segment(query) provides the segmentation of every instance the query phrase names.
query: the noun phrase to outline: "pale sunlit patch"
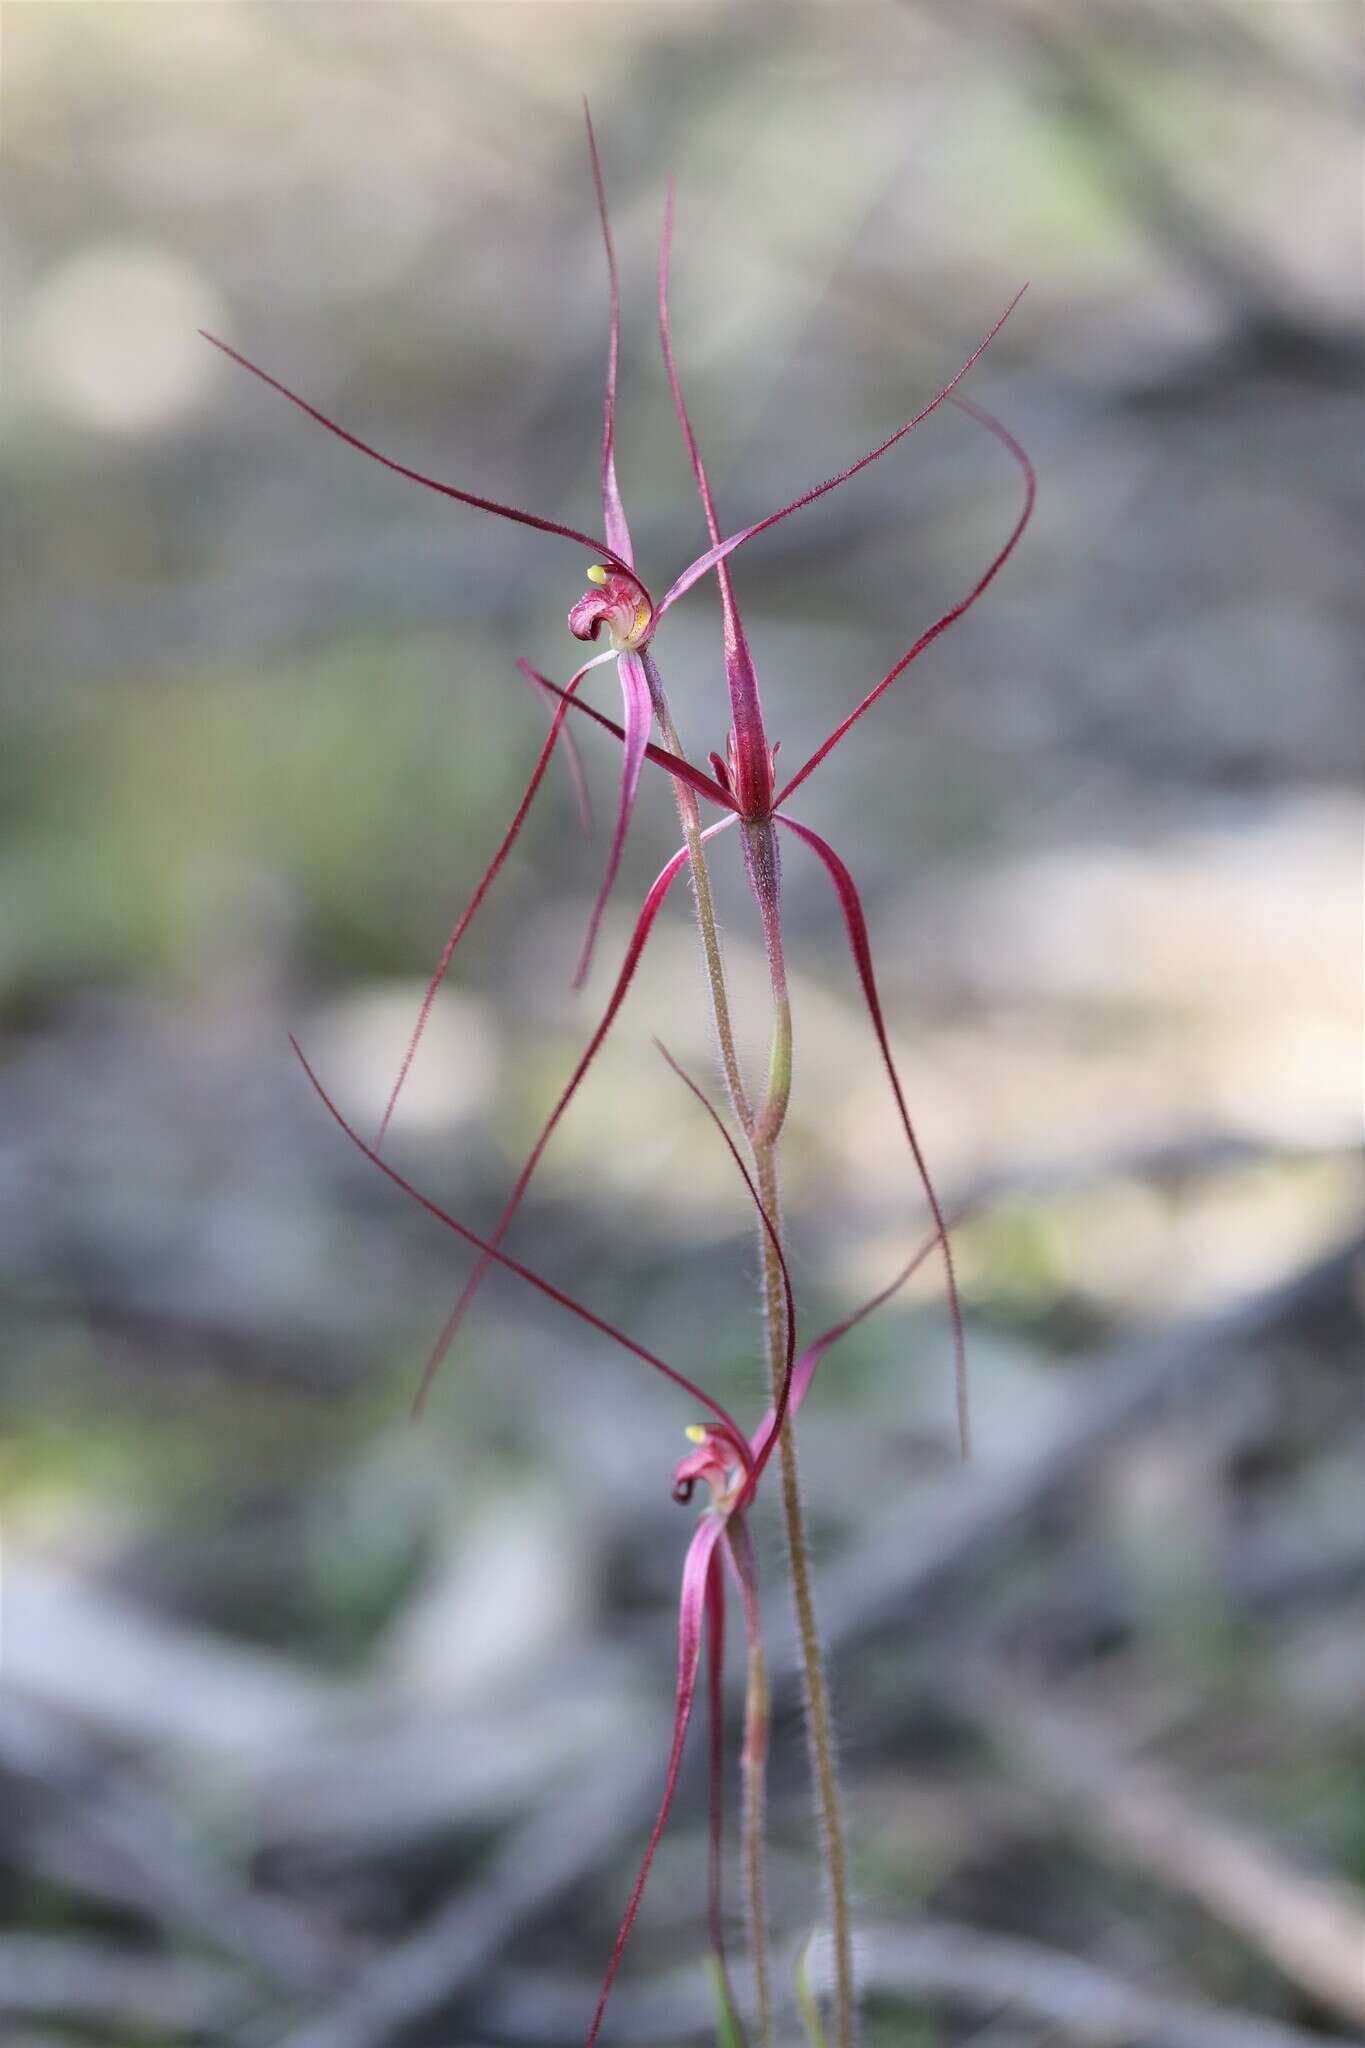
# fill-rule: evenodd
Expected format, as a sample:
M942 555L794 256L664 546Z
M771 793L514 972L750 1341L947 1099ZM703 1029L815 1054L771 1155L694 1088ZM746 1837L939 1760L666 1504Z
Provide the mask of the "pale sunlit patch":
M497 1041L485 1004L473 997L447 989L430 1017L421 1055L411 1069L396 1130L432 1135L450 1130L480 1115L496 1090L500 1061ZM387 1075L397 1064L410 1036L412 1012L422 991L416 984L400 983L388 987L367 989L336 1002L315 1017L300 1036L321 1070L333 1078L359 1123L376 1130L389 1094Z
M230 325L215 286L182 257L153 243L98 244L67 259L37 284L22 324L22 356L29 378L47 406L69 420L111 434L136 435L170 426L199 404L220 373L220 364L199 336L199 328Z

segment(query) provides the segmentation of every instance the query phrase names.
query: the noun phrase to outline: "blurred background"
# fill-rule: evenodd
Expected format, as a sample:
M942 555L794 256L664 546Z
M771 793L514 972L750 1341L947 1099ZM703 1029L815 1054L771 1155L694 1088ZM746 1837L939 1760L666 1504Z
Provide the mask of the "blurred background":
M1030 290L970 382L1031 450L1042 492L1027 542L977 611L931 650L800 795L863 885L897 1052L947 1208L971 1207L960 1235L979 1455L957 1466L946 1315L933 1272L846 1343L806 1410L804 1459L841 1720L873 2048L1042 2048L1069 2041L1281 2048L1365 2034L1365 1553L1360 1214L1361 12L1332 0L976 0L863 7L311 4L8 5L4 22L4 687L0 833L1 2011L6 2042L493 2048L580 2041L659 1788L671 1705L673 1602L690 1520L668 1497L688 1404L505 1276L491 1280L419 1427L407 1410L467 1257L344 1144L291 1059L293 1029L346 1110L372 1128L440 944L495 846L546 729L514 658L566 677L585 557L422 492L344 449L197 338L208 326L402 461L592 530L607 303L578 99L591 94L619 238L625 308L618 462L643 570L658 589L706 544L658 362L652 293L665 175L679 180L674 333L727 531L841 467L925 403L1028 279ZM547 1156L512 1247L756 1419L762 1404L750 1221L729 1161L650 1043L711 1071L695 940L682 898L668 910L606 1053ZM568 988L612 813L615 757L587 733L595 842L556 771L443 992L393 1132L394 1161L473 1226L488 1225L604 1000L639 894L676 842L669 788L649 776L591 987ZM796 763L982 569L1016 517L1019 477L994 442L947 408L865 476L745 549L735 567L773 734ZM887 1280L925 1224L824 876L789 851L786 885L798 1050L785 1179L802 1327L812 1333ZM704 1776L694 1753L609 2022L613 2042L706 2041ZM758 1526L777 1684L772 1892L784 1945L821 1912L772 1508ZM684 738L700 760L726 727L714 591L699 586L656 643ZM735 855L724 840L714 861L746 1056L764 1056L762 949Z

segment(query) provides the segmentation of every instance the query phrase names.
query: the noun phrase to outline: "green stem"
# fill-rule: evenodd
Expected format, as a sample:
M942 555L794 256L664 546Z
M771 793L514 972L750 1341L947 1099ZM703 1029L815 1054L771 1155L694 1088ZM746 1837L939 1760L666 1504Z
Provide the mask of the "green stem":
M807 1738L821 1827L834 1954L836 2048L855 2048L856 2006L848 1868L836 1750L823 1652L815 1611L810 1557L791 1415L787 1414L779 1438L783 1512L789 1569L803 1673ZM785 1295L776 1256L764 1233L764 1289L768 1331L770 1381L776 1402L785 1370ZM758 1190L774 1226L781 1229L775 1142L754 1149Z
M770 975L774 1014L768 1080L763 1104L748 1133L755 1158L762 1149L775 1145L786 1118L792 1078L792 1026L780 918L780 852L772 822L746 823L741 827L745 866L760 911ZM776 1262L770 1243L767 1250Z
M755 1562L747 1524L735 1516L726 1535L742 1594L748 1651L744 1741L741 1758L743 1804L742 1837L748 1930L754 1977L759 2048L773 2048L773 2026L766 1909L766 1776L770 1715L770 1694L761 1631Z

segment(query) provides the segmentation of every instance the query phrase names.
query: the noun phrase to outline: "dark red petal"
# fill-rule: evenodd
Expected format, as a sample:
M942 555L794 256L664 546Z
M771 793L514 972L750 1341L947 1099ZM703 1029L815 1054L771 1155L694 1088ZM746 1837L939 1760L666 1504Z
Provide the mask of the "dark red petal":
M639 655L627 652L618 658L618 674L621 682L624 710L624 749L621 786L617 818L604 876L592 911L581 957L574 978L574 987L581 987L586 979L605 906L618 873L639 784L654 709L648 683Z
M425 1211L482 1254L484 1265L496 1262L669 1379L710 1412L729 1437L743 1439L728 1411L701 1387L544 1277L507 1255L461 1223L399 1173L360 1137L324 1088L292 1033L289 1041L319 1099L348 1138L392 1183L416 1201Z
M585 2047L594 2048L622 1955L634 1923L657 1847L667 1822L676 1787L695 1692L702 1644L703 1616L716 1546L725 1528L724 1520L708 1514L698 1525L688 1549L683 1572L679 1612L679 1664L673 1730L662 1801L612 1953Z
M591 838L596 828L591 796L575 731L571 727L562 734L563 750L567 768L573 788L575 801L585 836ZM537 674L519 663L517 668L531 683L541 697L553 707L556 697Z
M930 1208L943 1257L953 1338L959 1431L964 1458L970 1452L970 1433L964 1329L953 1258L942 1210L909 1114L891 1051L876 986L865 916L852 876L832 846L810 828L780 813L777 820L810 846L827 868L840 905L861 985L906 1136Z
M543 778L575 691L596 661L582 666L563 692L533 774L501 844L446 943L422 1001L419 1014L377 1133L376 1149L381 1147L454 951L477 912L517 838Z
M341 426L243 354L204 329L200 331L205 339L341 440L392 471L442 495L519 524L573 540L596 555L603 555L631 578L648 600L648 593L629 561L598 539L568 525L524 511L441 482L387 456Z
M651 743L645 748L645 758L663 769L727 811L734 812L736 807L730 793L682 757ZM625 735L623 728L608 716L582 699L574 697L572 708L584 714L624 743ZM560 697L564 694L563 689L523 661L517 665L547 690Z
M673 584L656 609L656 618L661 618L671 605L713 567L754 536L833 490L871 464L903 438L945 401L994 338L1023 295L1021 288L994 326L954 376L924 408L876 448L846 469L763 519L720 542L691 564Z
M616 476L614 453L614 432L620 332L620 307L618 274L602 171L587 99L583 103L591 167L609 276L610 306L609 344L605 394L601 482L605 529L612 548L628 563L634 561L631 540Z
M1013 554L1032 516L1036 499L1036 475L1026 451L1000 422L973 403L956 396L950 402L985 426L1014 456L1022 468L1025 480L1024 505L1007 541L968 595L927 629L882 680L840 724L787 783L774 801L783 803L886 690L921 653L973 606Z
M708 1812L709 1834L708 1875L708 1915L712 1946L719 1968L726 1971L723 1901L724 1790L724 1746L725 1724L724 1687L725 1639L725 1581L720 1556L714 1552L707 1578L706 1609L708 1668Z
M722 606L724 659L731 705L736 757L735 790L742 809L752 815L767 814L763 786L770 758L765 735L756 673L736 603L722 544L722 553L713 550ZM721 536L709 480L683 398L672 345L668 299L674 202L672 180L667 189L659 275L659 327L666 371L675 409L698 487L708 530L713 543L721 544Z
M518 1210L550 1138L592 1064L624 1000L656 918L671 885L688 861L688 849L683 847L670 859L649 890L638 918L607 1009L523 1167L481 1259L467 1281L428 1360L416 1402L419 1409L487 1271L488 1266ZM705 829L703 840L726 828L731 821L728 817Z
M746 1514L732 1509L726 1523L726 1556L740 1594L748 1650L751 1660L762 1657L763 1642L756 1553ZM751 1770L762 1773L766 1761L768 1729L766 1715L756 1724L746 1716L746 1760ZM762 1804L761 1787L756 1794Z

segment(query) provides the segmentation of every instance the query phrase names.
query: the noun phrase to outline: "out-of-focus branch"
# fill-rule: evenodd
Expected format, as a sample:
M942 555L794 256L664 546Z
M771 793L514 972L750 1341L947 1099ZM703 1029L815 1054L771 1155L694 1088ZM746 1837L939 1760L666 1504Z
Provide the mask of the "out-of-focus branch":
M1365 1251L1365 1237L1352 1237L1291 1278L1222 1310L1116 1347L1093 1368L1093 1385L1051 1439L1003 1470L983 1463L955 1474L931 1523L913 1513L901 1527L880 1526L875 1536L826 1573L818 1595L836 1651L888 1628L902 1628L921 1617L1118 1441L1143 1425L1166 1403L1191 1401L1224 1375L1245 1366L1246 1350L1288 1328L1325 1317L1359 1323L1352 1282ZM789 1699L796 1675L791 1655L778 1647L773 1666L774 1690Z
M186 1958L139 1954L110 1942L78 1935L0 1935L0 2014L95 2023L108 2035L147 2030L228 2036L230 2016L244 2006L241 1977L219 1965Z
M865 1933L868 1979L885 1995L938 1999L980 2011L1008 2009L1051 2025L1067 2037L1089 2044L1143 2043L1145 2048L1348 2048L1345 2044L1242 2011L1172 2000L1145 1991L1084 1960L1030 1941L979 1933L974 1929L930 1921L908 1930L872 1929Z
M1196 9L1179 0L1110 0L1105 16L1115 27L1148 47L1155 45L1174 60L1196 58L1207 66L1211 78L1236 83L1251 80L1305 97L1315 104L1354 118L1365 112L1365 76L1358 37L1345 9L1341 13L1342 33L1318 51L1291 25L1292 9L1267 6L1248 7L1243 0L1203 0Z
M950 1689L955 1711L968 1713L982 1727L1007 1766L1044 1792L1112 1855L1197 1901L1315 1999L1354 2023L1365 2026L1365 1898L1344 1884L1298 1867L1276 1848L1209 1811L1193 1788L1166 1767L1129 1762L1091 1719L1063 1708L997 1666L955 1667Z
M221 1864L214 1865L192 1850L186 1831L162 1796L143 1783L131 1762L114 1763L101 1748L55 1718L12 1696L0 1708L0 1791L7 1813L7 1856L16 1866L125 1915L139 1911L161 1928L190 1933L264 1977L298 1992L326 1981L338 1963L339 1945L291 1902L254 1891Z
M1135 1986L1096 1964L1036 1942L999 1936L951 1922L928 1919L908 1928L872 1927L859 1930L860 1968L866 1990L872 1998L941 2005L979 2016L1011 2015L1055 2030L1058 2038L1094 2048L1257 2048L1358 2048L1351 2040L1305 2031L1244 2011L1170 1999ZM622 1984L614 2010L615 2038L636 2048L679 2048L680 2043L713 2038L714 2016L700 1971L687 1969L643 1984ZM517 1972L498 1978L474 2018L494 2038L526 2048L558 2048L565 2037L565 2015L581 2008L587 1986L549 1974ZM812 1975L820 1977L825 1959L816 1947ZM792 1956L781 1974L790 1983Z
M1303 307L1266 258L1223 214L1215 215L1193 190L1190 182L1149 137L1128 96L1114 85L1094 52L1105 31L1103 17L1078 23L1073 15L1033 0L1028 4L956 7L954 14L978 29L988 16L994 33L1009 37L1039 82L1067 112L1085 145L1091 165L1123 210L1203 292L1217 300L1234 330L1270 343L1291 340L1300 351L1308 344L1333 340L1306 322Z
M574 1782L505 1839L475 1887L464 1882L411 1933L381 1952L328 2004L284 2035L272 2035L272 2048L383 2048L404 2029L452 2007L480 1981L504 1949L528 1923L544 1915L614 1853L658 1789L659 1759L653 1743L619 1753L614 1763ZM576 2009L587 2019L598 1993L595 1985Z

